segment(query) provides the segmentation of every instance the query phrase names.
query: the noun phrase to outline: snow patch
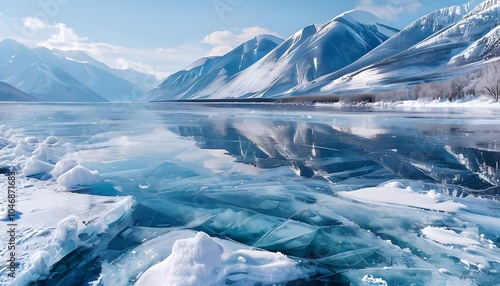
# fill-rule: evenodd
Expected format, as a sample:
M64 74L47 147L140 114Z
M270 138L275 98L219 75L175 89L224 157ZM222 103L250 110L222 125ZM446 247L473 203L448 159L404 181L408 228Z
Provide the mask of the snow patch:
M432 190L426 193L417 192L409 187L404 188L391 182L374 188L365 188L354 191L347 191L339 192L340 196L362 202L380 204L392 204L410 207L414 207L447 212L455 212L467 207L464 205L454 201L441 194L436 194L436 192Z
M85 64L89 63L87 62L89 61L84 61L73 59L74 58L65 57L65 59L71 61L80 63Z
M480 243L479 241L469 238L463 234L465 233L459 234L451 230L445 228L428 226L421 231L428 238L439 243L449 245L449 244L466 246L471 245L479 245Z

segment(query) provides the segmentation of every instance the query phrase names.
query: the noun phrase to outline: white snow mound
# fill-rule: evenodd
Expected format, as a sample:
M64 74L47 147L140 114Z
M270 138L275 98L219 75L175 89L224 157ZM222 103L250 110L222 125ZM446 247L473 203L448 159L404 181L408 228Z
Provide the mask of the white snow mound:
M75 166L75 167L61 175L57 180L57 183L69 190L76 190L94 185L101 181L101 177L97 171L91 171L80 165Z
M136 282L135 286L150 285L156 285L161 286L218 285L228 278L237 281L235 285L254 285L254 281L266 284L277 284L296 279L301 277L301 272L296 266L296 262L279 253L240 249L226 254L223 246L203 232L198 232L195 237L177 240L173 245L172 252L166 259L145 271Z

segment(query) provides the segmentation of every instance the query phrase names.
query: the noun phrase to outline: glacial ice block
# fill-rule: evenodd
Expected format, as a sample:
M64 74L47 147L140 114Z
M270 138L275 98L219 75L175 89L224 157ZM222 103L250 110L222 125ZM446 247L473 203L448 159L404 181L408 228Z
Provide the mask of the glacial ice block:
M15 221L18 226L16 230L17 238L16 250L18 266L15 279L9 278L6 274L7 270L4 265L0 270L0 284L6 283L10 285L24 285L48 278L47 274L67 255L78 249L98 249L106 246L109 241L120 231L129 224L130 217L135 205L135 200L131 196L121 197L105 197L65 192L57 184L26 178L18 178L18 197L17 210L18 216ZM0 177L0 188L6 188L6 177ZM6 247L0 253L4 259L8 254ZM2 236L2 244L6 245L6 236ZM68 265L60 269L71 269Z

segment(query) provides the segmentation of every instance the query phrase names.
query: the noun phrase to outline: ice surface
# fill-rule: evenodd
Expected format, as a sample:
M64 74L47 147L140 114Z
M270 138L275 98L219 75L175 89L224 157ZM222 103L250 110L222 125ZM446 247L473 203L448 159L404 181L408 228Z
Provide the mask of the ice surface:
M497 107L455 107L435 102L354 107L338 106L290 107L252 104L231 106L183 104L155 104L135 105L126 112L111 105L44 105L0 106L0 160L3 172L11 167L18 175L18 230L19 286L31 281L49 285L135 285L150 279L182 283L224 285L300 285L304 284L337 285L496 285L500 268L500 203L498 199L499 127ZM36 159L52 167L27 178L27 161ZM1 219L8 219L6 202L0 202ZM2 175L0 188L6 188L7 178ZM10 283L2 268L2 283ZM95 121L93 114L102 114L101 121ZM54 125L54 118L66 123ZM178 270L179 275L166 275Z

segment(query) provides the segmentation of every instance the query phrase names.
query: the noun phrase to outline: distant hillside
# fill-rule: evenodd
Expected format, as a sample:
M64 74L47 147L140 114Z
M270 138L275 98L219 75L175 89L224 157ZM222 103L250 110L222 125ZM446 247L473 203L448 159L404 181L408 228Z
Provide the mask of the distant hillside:
M34 97L19 90L4 82L0 82L0 101L36 101L38 100Z

